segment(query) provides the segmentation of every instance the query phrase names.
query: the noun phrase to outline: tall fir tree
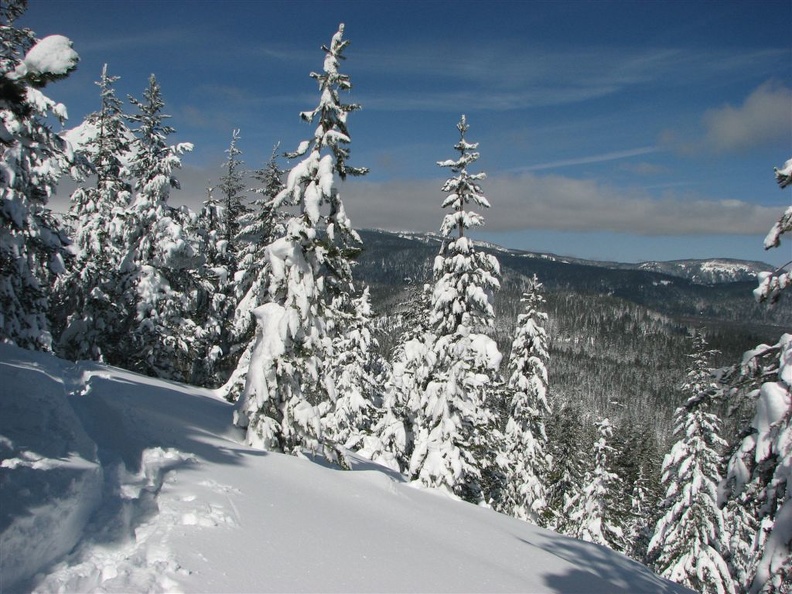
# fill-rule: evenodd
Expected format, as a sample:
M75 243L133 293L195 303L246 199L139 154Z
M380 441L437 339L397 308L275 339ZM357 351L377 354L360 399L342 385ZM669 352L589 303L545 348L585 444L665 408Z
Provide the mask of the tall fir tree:
M509 515L543 526L546 519L546 482L549 469L549 457L545 420L550 412L548 401L548 336L544 327L547 321L541 284L535 275L528 282L522 297L523 311L518 317L515 337L512 345L507 369L508 377L505 396L509 398L509 412L504 432L505 484L497 509Z
M686 381L682 388L687 397L685 404L677 409L675 416L674 443L663 464L662 484L666 491L661 507L662 517L658 520L648 547L648 560L660 575L705 594L725 594L734 592L734 585L724 556L728 546L722 513L718 506L719 465L726 442L719 435L720 419L710 411L714 399L720 394L720 387L713 377L709 362L714 352L706 349L707 343L701 332L694 334L691 362Z
M68 220L73 229L76 256L67 274L60 279L56 286L61 323L65 327L59 337L58 354L71 360L86 359L104 361L110 353L110 359L121 360L112 355L121 338L118 333L124 328L123 311L118 305L122 298L119 288L121 284L119 267L123 251L122 232L119 223L131 201L131 186L125 162L129 160L131 132L126 125L122 103L117 97L113 86L119 77L108 75L106 63L97 84L100 89L100 110L89 115L78 130L87 138L80 148L96 178L94 185L78 187L72 194Z
M245 193L246 189L244 163L240 158L242 152L238 145L240 138L240 129L235 129L232 133L232 137L229 147L226 151L227 158L223 166L224 172L220 179L217 188L222 197L222 217L221 240L227 242L228 246L226 250L230 260L232 276L237 264L236 258L238 250L236 246L237 237L241 228L241 222L249 209L245 203Z
M259 197L253 201L253 207L245 214L237 238L240 249L237 270L233 279L235 309L231 327L229 351L226 357L230 373L221 389L224 396L231 402L237 401L245 386L252 351L255 345L256 322L253 314L254 310L269 300L268 283L270 272L266 264L266 249L273 242L284 235L285 212L274 207L273 201L284 188L284 172L278 165L278 144L276 144L268 161L263 168L253 172L252 176L259 184L251 190Z
M548 444L552 459L552 464L549 470L546 489L547 515L546 526L563 534L569 534L572 529L569 519L565 513L565 507L568 502L579 497L583 490L583 480L588 464L589 450L582 449L589 439L580 408L566 403L565 405L554 407L547 424Z
M626 548L625 553L632 558L642 562L646 559L646 552L653 528L659 518L657 510L662 499L660 483L662 455L661 455L654 425L628 418L614 431L613 445L615 450L613 469L628 489L629 505L622 506L625 516L622 523L625 529Z
M621 478L611 469L614 450L610 443L613 433L613 427L606 417L598 421L596 425L598 435L593 448L594 456L593 465L583 478L583 486L581 492L566 501L565 512L568 518L566 534L585 541L603 545L620 552L625 550L624 530L621 521L623 516L619 501L622 489Z
M52 347L52 336L48 317L51 289L55 277L65 271L64 254L69 242L65 232L46 206L62 172L71 166L71 152L67 143L52 131L47 121L50 116L62 122L67 118L66 108L44 95L40 89L50 82L64 78L75 69L79 59L69 39L54 34L39 41L31 30L17 28L14 23L26 10L27 2L20 0L9 0L0 5L0 155L0 341L14 343L21 347L49 351Z
M737 381L745 385L754 404L753 419L733 448L729 461L724 488L727 498L726 513L732 533L732 569L741 589L752 594L792 591L792 332L782 335L775 345L762 344L744 354L737 375ZM758 301L776 302L792 281L792 273L783 267L774 273L760 275L760 283L753 293ZM779 247L781 235L792 232L792 207L788 207L780 219L771 229L764 241L765 249ZM775 170L776 179L781 189L792 185L792 158L780 169Z
M410 476L423 485L447 490L469 501L477 502L490 499L490 494L484 492L481 473L493 463L490 453L498 449L491 439L497 423L488 401L500 380L498 371L501 358L496 342L486 334L493 329L494 312L492 305L493 292L499 287L499 265L495 257L477 250L465 231L483 224L483 216L467 208L468 203L488 209L489 203L478 184L485 177L484 173L470 174L467 168L478 159L477 144L468 142L465 137L469 127L463 115L457 126L461 138L454 147L459 153L458 159L442 161L437 165L450 168L455 175L442 186L447 195L442 207L451 209L441 224L441 232L446 239L434 264L434 281L429 319L430 333L423 338L427 377L421 388L410 395L414 444L409 467Z
M358 105L341 103L339 92L351 89L349 77L337 71L348 41L343 38L344 28L342 23L325 50L324 72L309 75L319 83L320 101L315 109L301 113L301 119L317 125L313 136L288 155L291 159L303 158L289 172L285 188L273 199L273 208L293 206L297 213L286 222L284 236L272 242L266 249L269 301L254 311L257 319L256 343L251 356L246 385L235 411L235 424L247 429L247 443L261 448L297 454L305 450L320 452L330 458L335 458L334 450L324 446L321 422L322 409L332 402L334 394L327 368L334 360L338 327L333 307L340 295L352 294L351 258L359 251L360 239L345 212L336 183L336 176L343 180L349 175L364 175L368 170L348 166L350 136L346 125L348 113L360 109Z
M203 262L197 238L190 230L194 225L191 213L185 208L173 208L168 203L171 189L181 187L174 173L181 165L181 155L192 150L192 143L169 145L166 140L175 130L164 122L171 116L163 114L164 102L156 77L152 74L141 101L130 96L130 101L138 110L128 118L135 125L130 170L135 180L135 198L123 218L125 252L120 267L124 277L125 304L128 309L129 331L123 345L127 365L144 373L179 380L187 380L194 361L194 344L199 328L192 316L195 311L195 287L197 283L197 271Z
M397 314L396 327L398 334L385 375L381 410L371 439L364 440L365 444L359 453L381 464L405 474L409 473L410 460L414 445L413 421L414 415L410 408L412 395L419 393L425 389L434 356L432 352L433 336L429 330L428 318L431 306L430 299L430 287L420 282L415 282L409 286L407 299Z

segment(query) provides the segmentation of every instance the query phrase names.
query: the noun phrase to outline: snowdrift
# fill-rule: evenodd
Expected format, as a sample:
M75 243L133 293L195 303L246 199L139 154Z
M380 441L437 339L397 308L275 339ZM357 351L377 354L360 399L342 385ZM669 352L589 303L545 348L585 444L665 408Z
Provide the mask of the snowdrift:
M605 548L577 541L404 482L401 476L360 459L352 471L340 471L308 460L254 450L241 444L242 434L231 426L232 407L212 392L153 379L92 363L74 364L43 354L0 344L0 589L4 592L145 592L500 592L671 593L688 591L654 575L647 568Z

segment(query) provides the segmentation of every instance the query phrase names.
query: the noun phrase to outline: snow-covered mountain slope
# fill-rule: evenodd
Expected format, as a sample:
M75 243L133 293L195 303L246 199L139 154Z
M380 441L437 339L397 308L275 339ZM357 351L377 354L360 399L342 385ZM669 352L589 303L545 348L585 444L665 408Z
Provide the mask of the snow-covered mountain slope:
M573 540L431 491L414 488L389 471L358 459L352 472L336 470L308 460L257 451L244 446L230 422L232 407L209 391L161 381L96 364L74 363L0 344L0 590L50 592L222 592L353 591L667 593L687 591L661 579L641 565L601 547Z
M638 265L638 269L651 271L684 278L700 284L710 284L747 281L752 281L756 280L760 272L773 271L772 267L764 263L729 259L710 259L706 260L681 260L662 262L644 262Z

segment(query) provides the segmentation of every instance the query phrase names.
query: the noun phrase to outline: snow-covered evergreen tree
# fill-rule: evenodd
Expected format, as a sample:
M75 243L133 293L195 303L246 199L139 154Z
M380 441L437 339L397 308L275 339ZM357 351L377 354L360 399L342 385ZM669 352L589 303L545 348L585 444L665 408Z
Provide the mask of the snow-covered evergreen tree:
M378 408L378 398L375 375L375 340L371 334L371 312L369 292L366 288L361 296L349 307L338 307L339 313L346 316L336 316L336 323L342 322L334 346L336 359L328 369L330 375L329 384L334 387L333 401L322 416L322 428L326 440L350 449L358 450L372 445L365 442L366 438L371 440Z
M245 189L246 191L244 164L239 157L242 153L238 146L240 135L240 129L235 129L232 134L232 139L229 147L226 151L227 157L223 167L225 172L220 178L217 190L221 193L223 207L222 211L223 217L222 234L221 239L229 244L227 251L235 269L237 264L235 256L238 251L235 246L236 240L241 228L241 222L248 209L245 203Z
M10 0L0 4L0 157L0 341L14 343L24 348L50 350L52 343L48 314L51 289L55 276L65 271L63 256L68 240L64 231L46 207L62 171L70 168L71 158L69 145L51 130L46 119L51 116L63 122L67 115L65 107L44 95L40 89L48 83L65 77L76 67L78 57L69 39L55 34L38 41L31 30L15 28L15 20L25 12L26 1Z
M548 435L548 444L552 459L552 464L549 470L546 488L546 497L548 518L544 525L563 534L568 534L573 530L564 510L567 502L579 497L583 489L583 481L588 463L589 451L583 449L588 440L581 412L578 407L567 404L553 409L546 428Z
M125 252L121 264L126 305L131 307L128 337L122 347L126 357L124 364L142 372L175 379L188 379L194 359L193 346L200 329L191 316L195 309L196 272L203 262L197 238L190 230L195 226L194 215L185 208L174 208L168 205L170 190L180 186L173 172L181 166L180 155L193 149L190 142L169 146L166 139L175 130L164 123L169 116L163 113L164 103L156 77L152 74L142 100L129 99L139 112L128 117L136 126L132 149L133 157L129 166L135 181L135 197L123 220Z
M414 445L413 422L414 416L410 408L413 395L422 392L425 388L434 359L432 348L434 337L429 331L428 316L431 308L429 287L417 281L409 286L407 299L397 314L396 326L398 334L391 358L391 363L386 370L381 410L371 439L364 439L364 445L359 453L381 464L407 474Z
M59 339L58 351L60 355L73 360L83 359L104 360L108 352L112 355L120 339L118 332L124 329L124 309L119 307L122 297L120 290L121 282L119 267L124 247L122 241L122 220L131 200L131 187L125 162L129 159L131 133L126 125L121 101L117 98L113 85L118 77L108 75L105 64L98 82L101 102L100 110L89 115L76 132L82 142L78 149L85 157L96 180L94 185L78 187L70 197L71 203L68 219L72 227L77 254L68 272L57 284L58 302L63 311L65 327Z
M625 553L632 558L642 562L646 559L646 552L654 526L659 518L657 511L659 504L662 499L660 482L662 459L657 440L656 429L652 423L640 422L628 418L614 432L613 446L616 451L616 456L613 462L613 469L628 489L629 500L627 505L622 505L625 516L623 520L626 544Z
M345 212L336 183L336 174L343 181L348 175L363 175L368 170L347 166L350 138L346 123L348 113L360 109L358 105L341 103L339 92L351 89L349 77L337 71L348 41L343 39L344 27L342 23L328 46L322 46L326 54L322 73L310 73L319 85L321 99L316 109L300 113L303 120L317 123L313 137L302 142L290 158L303 158L289 172L285 188L273 200L273 207L294 206L297 213L286 222L284 236L270 243L266 251L268 271L267 288L270 301L255 310L258 326L245 389L235 411L235 424L247 428L247 442L264 449L295 453L308 449L334 458L334 453L324 447L320 419L323 408L333 401L334 389L326 372L334 360L338 327L333 308L340 296L353 293L350 258L359 250L360 240Z
M758 301L768 300L772 303L778 300L783 290L792 284L792 272L787 268L792 264L792 260L774 272L764 272L759 275L760 284L753 292ZM779 247L781 235L792 231L792 206L789 206L781 217L773 226L764 241L764 249L771 249ZM788 159L780 170L776 167L775 174L777 182L782 189L792 185L792 159Z
M547 363L548 357L548 337L544 327L548 316L543 310L544 298L541 292L542 286L535 275L528 283L521 300L524 308L517 320L516 334L512 346L508 364L508 381L506 387L506 396L510 398L508 417L504 433L505 475L505 485L496 510L544 526L546 502L546 481L550 462L544 421L550 412L547 395L548 386Z
M623 551L625 547L624 534L620 521L622 514L619 508L622 486L619 476L611 471L611 462L614 456L614 449L609 445L614 429L606 417L596 423L598 437L594 445L594 454L593 467L584 476L582 492L567 500L565 510L568 520L565 533L582 540L607 546L614 550Z
M278 166L277 153L279 145L275 145L270 158L264 167L252 173L252 177L259 182L259 186L251 190L260 197L253 201L253 207L245 214L237 238L240 249L237 267L233 280L235 308L231 329L228 352L226 358L229 364L233 362L230 374L221 390L225 397L231 401L237 401L245 386L250 359L255 342L256 322L252 312L269 300L268 286L270 271L266 264L266 250L270 243L283 236L285 232L284 222L286 213L273 207L273 201L284 188L284 171Z
M734 448L729 460L725 486L728 503L726 511L732 533L732 569L741 589L753 594L792 591L792 333L786 333L773 345L760 345L744 354L740 367L739 381L748 384L749 396L755 403L755 413L751 422ZM758 301L776 301L783 290L789 286L791 277L788 270L780 269L775 274L760 276L760 286L753 292ZM764 244L766 249L779 247L781 234L792 231L792 207L789 207L767 235ZM781 189L792 184L792 159L788 159L782 170L775 169L776 178ZM758 523L758 531L754 532L753 520Z
M498 372L501 358L496 342L486 334L492 330L494 317L492 302L493 293L499 286L499 265L495 257L477 250L465 231L483 224L483 216L466 208L470 204L486 208L490 206L479 185L485 173L470 174L466 168L478 159L477 144L468 142L465 137L469 127L463 115L457 126L461 137L454 147L459 153L459 158L439 162L440 167L449 167L455 175L442 186L447 195L442 207L451 209L441 224L441 232L446 239L434 264L434 279L429 320L430 334L421 339L428 375L421 388L410 395L414 444L409 469L410 477L426 486L445 489L469 501L489 500L482 487L482 470L494 462L489 459L498 446L490 442L497 424L488 401L500 380Z
M659 575L703 593L733 593L734 585L724 556L728 546L722 513L718 506L719 465L726 442L719 436L720 420L713 412L707 412L720 390L708 365L713 352L706 350L707 343L700 332L693 336L692 362L682 389L687 397L685 404L676 410L674 435L677 440L663 462L662 484L666 490L665 499L661 505L662 516L657 523L648 547L648 559Z

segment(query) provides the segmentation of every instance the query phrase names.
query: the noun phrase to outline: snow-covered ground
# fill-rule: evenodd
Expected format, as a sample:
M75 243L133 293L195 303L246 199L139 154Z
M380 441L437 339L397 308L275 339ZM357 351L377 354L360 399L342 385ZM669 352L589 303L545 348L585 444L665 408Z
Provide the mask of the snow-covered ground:
M242 435L231 426L232 407L209 391L152 379L96 364L74 363L0 344L0 590L50 592L342 592L501 592L669 593L687 590L662 580L641 565L601 547L577 541L428 490L414 488L392 472L359 459L353 471L336 470L308 460L254 450L240 443Z

